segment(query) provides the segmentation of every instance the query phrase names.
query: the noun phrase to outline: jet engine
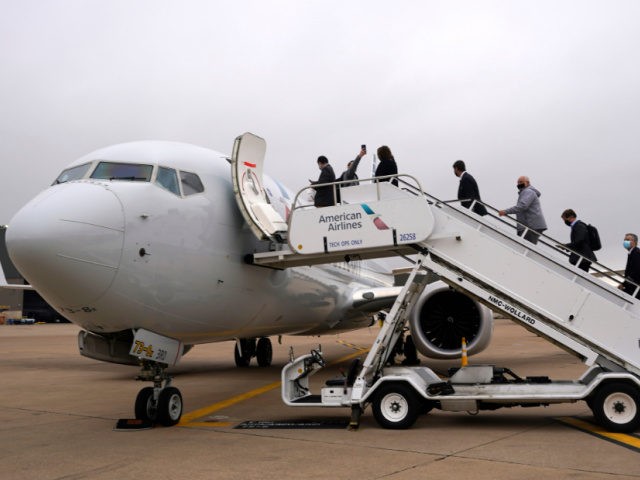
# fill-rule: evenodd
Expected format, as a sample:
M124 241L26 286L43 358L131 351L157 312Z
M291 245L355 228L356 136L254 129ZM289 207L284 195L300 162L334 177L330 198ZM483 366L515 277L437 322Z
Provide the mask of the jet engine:
M487 347L491 339L493 328L493 316L491 311L472 298L451 288L442 282L438 281L428 286L423 292L410 314L410 328L414 342L418 351L429 358L449 359L461 357L461 341L464 336L466 341L468 355L477 354Z

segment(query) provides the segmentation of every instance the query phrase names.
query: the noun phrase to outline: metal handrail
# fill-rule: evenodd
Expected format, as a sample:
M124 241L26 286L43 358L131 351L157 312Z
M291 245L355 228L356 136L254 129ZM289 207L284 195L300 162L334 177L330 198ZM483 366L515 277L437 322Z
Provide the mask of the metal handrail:
M591 263L590 268L603 277L605 277L616 284L618 289L626 282L636 287L632 295L634 298L640 289L640 285L622 276L614 270L607 266L597 261L592 260L577 252L567 247L561 242L543 233L539 233L525 225L510 217L508 222L504 217L490 213L488 211L499 212L495 207L476 199L454 199L456 200L440 201L438 202L449 205L453 203L459 203L472 200L471 206L464 209L472 212L476 203L483 205L487 210L487 215L496 220L502 224L515 229L519 226L524 228L522 236L523 242L526 233L530 231L538 235L538 239L543 244L568 259L573 253L579 257L577 263L571 265L577 268L583 259Z
M410 186L415 189L424 194L420 183L414 176L407 174L396 174L392 175L373 177L361 179L354 179L337 181L306 186L299 190L295 196L292 205L292 210L313 206L312 204L298 205L298 199L305 191L319 187L331 186L333 189L333 198L335 206L342 203L337 201L339 197L338 193L341 189L351 187L354 181L356 181L360 184L368 182L378 185L382 182L390 181L397 178L400 183ZM380 199L379 186L376 190L376 200ZM415 185L412 184L404 180L405 177L411 179Z
M420 183L414 176L407 174L395 174L386 176L357 179L360 184L368 182L377 184L376 195L376 200L380 200L380 194L379 183L397 179L403 190L418 196L423 196L426 200L435 205L444 205L454 209L459 212L478 220L478 215L472 210L476 204L482 204L487 210L486 216L511 229L517 230L520 225L523 230L520 241L527 242L528 248L535 244L524 239L528 232L534 232L538 237L538 242L568 259L572 253L578 256L576 264L571 266L577 269L579 264L584 260L591 262L590 268L602 277L606 277L620 289L625 282L636 287L631 297L636 296L640 290L640 284L634 282L619 274L614 270L599 262L587 258L578 252L568 248L561 242L543 233L538 232L510 217L502 217L498 215L499 210L491 205L476 199L463 199L441 200L425 192L422 188ZM297 209L312 207L312 204L298 205L299 197L306 191L315 187L332 186L336 206L343 203L338 201L338 195L341 185L347 184L351 185L355 181L351 179L307 186L298 191L292 204L292 212ZM457 208L452 204L460 204L466 201L472 201L469 207ZM288 228L290 229L293 215L289 215ZM410 178L411 182L405 180Z

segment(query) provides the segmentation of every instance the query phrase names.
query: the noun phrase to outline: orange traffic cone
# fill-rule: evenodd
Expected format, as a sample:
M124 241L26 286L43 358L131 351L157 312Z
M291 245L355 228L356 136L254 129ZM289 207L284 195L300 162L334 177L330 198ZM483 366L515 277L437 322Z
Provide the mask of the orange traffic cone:
M466 340L463 336L462 340L461 361L461 366L464 367L468 365L467 351L467 347Z

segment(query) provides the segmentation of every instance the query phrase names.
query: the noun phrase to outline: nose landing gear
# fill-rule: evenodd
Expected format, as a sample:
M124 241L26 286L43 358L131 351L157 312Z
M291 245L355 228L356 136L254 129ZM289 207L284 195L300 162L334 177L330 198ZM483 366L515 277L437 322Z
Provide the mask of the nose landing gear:
M183 409L183 405L181 393L177 388L170 386L171 378L166 372L166 366L163 364L145 361L142 365L142 369L136 380L152 381L154 385L153 387L148 386L141 389L136 398L135 405L135 415L136 419L160 424L164 426L172 426L177 424L180 420Z

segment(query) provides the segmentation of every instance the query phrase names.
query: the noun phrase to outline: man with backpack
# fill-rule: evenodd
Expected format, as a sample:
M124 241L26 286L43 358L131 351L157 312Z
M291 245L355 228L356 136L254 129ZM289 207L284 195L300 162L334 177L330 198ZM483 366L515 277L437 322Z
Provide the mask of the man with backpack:
M568 259L572 265L577 264L581 254L582 258L578 267L588 273L592 261L598 261L593 250L599 248L599 246L592 245L591 237L588 225L582 221L577 219L577 213L572 209L566 209L561 216L565 224L571 228L570 243L565 244L565 247L572 250Z

